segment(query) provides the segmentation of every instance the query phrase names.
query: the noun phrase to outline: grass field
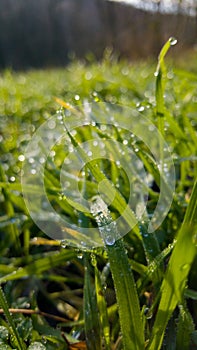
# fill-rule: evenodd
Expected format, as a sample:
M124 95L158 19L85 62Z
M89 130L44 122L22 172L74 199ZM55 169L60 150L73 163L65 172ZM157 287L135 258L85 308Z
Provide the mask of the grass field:
M57 349L120 350L160 350L188 350L197 348L197 333L195 329L197 318L197 261L196 256L197 234L197 186L196 182L197 168L197 139L196 135L197 115L197 76L196 53L189 55L187 60L172 60L160 55L159 67L156 75L157 61L133 63L118 60L107 53L101 62L73 62L64 69L53 69L42 71L14 72L7 70L0 74L0 244L0 350L10 349L49 350ZM52 115L54 120L61 120L63 140L49 149L43 140L43 155L48 154L43 174L46 195L53 209L73 227L79 226L79 233L98 228L101 237L95 238L82 244L81 237L77 230L67 231L65 241L51 239L32 219L23 198L23 189L28 198L39 198L40 187L31 180L34 174L39 177L39 170L30 156L27 160L27 147L38 127L49 120ZM161 158L161 170L144 140L118 125L124 118L125 111L132 111L140 120L147 119L151 126L155 126L163 137L159 139L159 154ZM148 222L153 215L160 195L162 175L164 180L164 192L172 189L165 173L165 147L163 139L168 145L175 172L175 188L170 209L154 232L148 231ZM139 220L127 204L132 194L132 187L137 199L141 194L141 187L146 195L146 210ZM91 140L104 143L107 150L107 156L91 158L92 153L82 149L84 143L90 144ZM132 152L136 166L139 159L146 173L137 172L129 185L129 173L125 170ZM73 162L63 163L73 148L77 148L84 165L78 174ZM93 115L103 116L103 123L85 124L85 118L91 105L96 106ZM93 209L88 212L72 192L77 180L79 191ZM37 207L35 211L44 225L51 224L46 209ZM71 134L66 124L69 117L84 122ZM99 212L99 181L103 186L102 192L110 202L107 210L103 201ZM129 229L126 235L114 223L119 216L123 217ZM61 188L61 168L66 178L69 172L70 190ZM126 152L117 160L117 150L110 149L121 144L126 146ZM111 111L115 111L115 122L107 128L103 126L105 119L109 121ZM44 135L48 141L54 129L52 123L49 135ZM24 188L20 181L25 171ZM96 208L91 204L92 198L96 199ZM107 228L112 231L108 237L106 233ZM50 231L55 239L57 233ZM140 183L140 189L136 190L138 184L137 179ZM113 147L108 140L115 142ZM30 165L23 169L25 163Z

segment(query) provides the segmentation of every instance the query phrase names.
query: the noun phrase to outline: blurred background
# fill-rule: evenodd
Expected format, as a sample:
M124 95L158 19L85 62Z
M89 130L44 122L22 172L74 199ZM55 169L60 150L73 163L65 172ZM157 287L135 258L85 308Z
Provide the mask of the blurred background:
M91 59L91 58L100 59L108 46L119 57L134 60L157 55L164 42L171 36L177 37L179 43L174 50L174 54L195 48L197 41L197 0L127 0L123 1L91 0L0 0L0 69L9 68L19 70L23 69L62 66L68 63L73 57Z

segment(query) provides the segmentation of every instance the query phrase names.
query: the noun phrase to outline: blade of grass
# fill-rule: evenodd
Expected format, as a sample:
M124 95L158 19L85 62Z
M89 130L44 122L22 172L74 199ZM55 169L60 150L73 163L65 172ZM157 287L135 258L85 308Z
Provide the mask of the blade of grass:
M40 275L41 273L61 264L64 264L65 262L75 258L78 254L74 251L70 251L63 249L61 251L57 253L58 252L49 253L47 257L42 258L32 262L32 263L28 264L24 267L14 271L11 273L0 278L0 283L3 283L7 281L15 280L21 278L28 277L32 275Z
M10 194L8 190L6 188L2 188L2 192L4 197L4 204L5 210L7 215L11 218L15 216L14 208L10 198ZM16 225L10 223L9 229L10 237L15 247L16 251L20 250L20 246L19 235ZM0 180L2 180L2 182L6 184L7 182L5 173L3 168L1 164L0 165Z
M177 238L177 242L170 259L169 263L161 288L161 298L155 322L153 328L152 334L148 348L150 350L160 349L162 344L166 325L178 303L182 303L185 286L190 269L190 267L196 254L197 216L197 181L196 181L193 189L188 207L181 228L178 233Z
M105 350L110 350L110 328L107 310L106 302L103 294L103 290L99 271L97 267L97 263L96 258L95 256L92 256L92 263L94 267L95 273L95 286L97 302L98 307L99 311L100 321L103 333L103 336L105 344Z
M9 310L6 298L1 286L0 287L0 305L2 308L4 312L6 318L9 325L9 329L10 331L13 344L18 350L22 350L26 348L25 345L19 335Z
M192 332L195 330L195 329L192 317L189 311L186 306L187 305L180 305L179 308L180 312L179 316L177 334L176 349L187 350L188 350L190 345Z
M144 338L143 327L138 296L134 279L128 258L124 245L123 240L120 239L115 241L114 237L117 237L115 230L117 230L115 223L113 222L109 211L106 204L99 198L91 205L91 211L97 222L102 239L105 243L105 247L107 252L114 284L119 311L120 323L123 338L124 350L132 350L130 349L140 350L144 350ZM101 205L101 200L102 202L102 208Z
M156 114L158 118L158 128L162 136L163 134L164 136L164 117L165 113L164 94L164 83L165 67L164 58L171 46L176 44L177 40L174 38L169 38L169 40L165 43L160 52L158 59L158 64L157 69L155 74L156 78L156 90L155 94L156 98ZM160 141L160 154L161 160L162 174L163 172L164 160L164 156L163 151L164 145L163 138L161 138Z
M86 341L88 350L93 350L91 349L100 350L101 348L101 341L102 337L101 335L100 324L97 305L96 295L95 290L93 286L90 269L89 256L86 252L84 255L85 274L84 289L84 313L85 327Z
M135 349L136 350L144 350L144 338L142 321L140 311L139 301L137 293L134 278L130 266L123 242L122 240L117 240L113 246L106 246L112 274L115 288L118 305L120 320L121 327L123 338L124 349L127 350Z
M113 198L113 205L116 209L129 225L140 239L141 241L141 237L137 225L137 220L134 213L127 204L125 200L119 191L115 188L111 182L104 174L99 168L96 160L91 160L83 149L76 140L71 134L67 128L66 127L66 131L74 147L78 147L77 148L79 155L93 175L98 183L102 182L103 186L105 186L106 190L102 192L104 192L111 202Z

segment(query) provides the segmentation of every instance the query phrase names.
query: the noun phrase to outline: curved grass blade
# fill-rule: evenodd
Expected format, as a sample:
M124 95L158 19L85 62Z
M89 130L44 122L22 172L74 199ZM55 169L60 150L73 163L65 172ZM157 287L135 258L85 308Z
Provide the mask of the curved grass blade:
M175 45L177 42L178 41L174 38L169 38L169 40L165 43L160 52L158 59L158 63L155 75L156 77L156 108L157 116L164 116L164 108L165 110L164 103L164 93L163 80L163 76L165 73L165 66L164 59L171 46ZM160 130L161 132L164 130Z
M183 302L185 287L190 269L192 263L196 254L197 219L197 181L196 181L193 189L188 207L180 230L177 236L177 242L171 256L168 267L161 288L161 298L149 345L147 350L161 349L163 338L167 323L178 303L182 304Z
M178 41L174 38L169 38L169 40L165 43L160 52L158 59L158 63L155 75L156 77L156 90L155 94L156 100L156 114L158 118L158 128L162 136L163 134L164 136L164 117L165 113L164 94L164 80L163 78L165 74L165 65L164 60L165 56L172 45L175 45ZM160 152L162 171L163 171L164 162L163 155L163 151L164 145L162 137L160 140Z
M66 127L66 131L74 147L78 147L77 148L79 155L91 172L92 174L95 178L98 183L102 182L105 187L105 192L103 187L103 190L108 197L111 203L112 198L113 200L113 205L120 214L130 226L136 234L141 241L141 237L137 225L137 218L136 218L134 213L127 204L125 200L119 191L113 186L111 182L104 174L99 168L99 167L96 160L91 160L83 149L77 141L71 134L67 128Z

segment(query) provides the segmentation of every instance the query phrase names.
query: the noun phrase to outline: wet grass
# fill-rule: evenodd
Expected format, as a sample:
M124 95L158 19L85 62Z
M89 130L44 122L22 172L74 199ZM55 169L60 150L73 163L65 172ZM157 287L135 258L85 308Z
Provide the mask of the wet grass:
M124 350L139 349L194 349L197 343L195 325L197 319L196 260L197 209L196 204L197 191L196 178L197 170L196 163L197 145L196 130L197 92L195 55L190 57L191 66L166 60L164 68L164 50L155 76L157 62L133 64L110 58L107 53L102 62L74 62L64 69L15 73L9 70L0 73L0 150L1 154L0 171L0 283L2 287L0 294L1 315L0 320L0 349L89 349ZM112 109L117 105L125 106L121 112L115 108L116 118L119 112L120 119L124 117L124 108L131 108L141 118L145 117L160 130L170 148L175 170L175 190L169 212L154 233L148 232L148 220L154 213L158 201L161 175L146 144L126 130L115 125L107 129L95 124L90 127L78 127L75 134L70 134L62 123L62 129L66 136L63 143L55 144L45 166L45 185L47 196L54 209L70 223L89 229L101 226L100 234L104 244L94 249L89 245L83 246L75 230L68 232L63 243L50 239L31 218L23 198L21 181L27 146L37 128L63 106L67 114L84 116L84 110L91 103L100 107L100 102L111 103ZM128 175L116 160L117 150L107 143L109 139L125 145L128 151L125 155L126 163L131 149L141 161L150 178L147 196L147 212L135 227L135 214L131 208L124 211L129 200L130 190ZM77 176L79 190L90 204L92 198L98 200L98 183L102 181L103 191L110 202L109 211L87 212L77 199L61 188L60 173L70 146L76 147L86 166ZM93 139L104 142L112 158L92 161L87 152L80 150L82 143ZM102 230L102 220L109 225L121 214L131 229L124 235L114 226L109 226L119 239L115 241ZM36 197L40 189L26 181L25 192ZM76 169L69 165L69 170L64 166L63 170L76 177ZM99 107L99 116L109 112ZM60 109L56 118L64 116L64 112ZM47 222L49 218L41 213L43 222ZM69 177L71 191L74 182ZM164 152L160 143L160 155ZM137 184L133 178L135 192ZM100 238L94 238L97 245Z

